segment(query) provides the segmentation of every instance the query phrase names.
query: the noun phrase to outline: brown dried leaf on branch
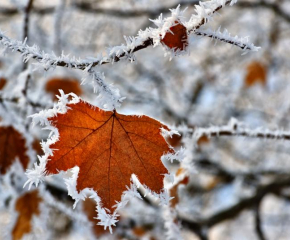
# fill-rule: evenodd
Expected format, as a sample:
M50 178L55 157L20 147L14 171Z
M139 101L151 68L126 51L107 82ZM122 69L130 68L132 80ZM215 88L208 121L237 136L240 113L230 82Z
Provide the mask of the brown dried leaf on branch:
M27 149L25 145L25 141L21 134L12 127L10 126L6 126L8 127L0 127L0 175L4 175L12 164L18 158L20 162L24 169L28 168L27 167L29 162L29 158L26 154Z
M31 224L33 216L35 215L39 215L40 213L39 205L42 201L42 199L39 195L38 191L36 190L35 190L30 192L26 192L25 194L18 198L15 205L15 209L18 213L19 214L13 229L12 232L12 236L13 240L17 240L22 239L22 237L26 234L31 232L32 228L32 224Z
M173 26L169 29L171 30L167 32L161 42L162 43L171 49L172 49L175 51L179 50L180 51L186 50L186 49L188 45L188 39L187 30L185 26L181 23L177 21L174 23L177 24Z
M59 95L59 89L61 89L67 94L71 92L72 92L79 96L82 94L82 89L80 88L80 84L78 80L77 79L69 78L51 78L46 84L45 89L47 92L52 94L54 98L54 100L58 100L57 99L56 95Z
M76 104L68 104L69 109L66 114L61 114L49 119L58 130L60 135L59 141L51 145L51 149L56 149L46 165L47 174L57 174L61 170L65 171L76 166L80 168L79 174L77 180L77 190L80 191L86 188L94 189L100 197L104 207L111 210L116 203L116 201L120 201L122 193L126 190L126 186L130 186L130 179L132 174L136 174L141 183L146 185L153 191L159 193L163 187L163 178L167 171L160 159L163 154L170 152L174 153L160 133L161 128L168 129L166 126L155 120L146 116L128 116L120 114L115 111L104 111L85 102L82 101Z
M250 87L258 83L259 83L263 86L267 85L266 84L267 78L267 71L266 66L261 63L257 61L254 61L248 65L247 68L247 73L245 77L245 85L246 87Z

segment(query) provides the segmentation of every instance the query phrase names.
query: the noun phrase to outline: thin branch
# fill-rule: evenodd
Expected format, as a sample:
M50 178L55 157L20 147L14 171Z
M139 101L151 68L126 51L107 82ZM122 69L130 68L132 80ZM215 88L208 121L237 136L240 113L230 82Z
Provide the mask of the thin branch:
M211 137L230 136L239 136L253 138L267 139L278 140L290 140L290 131L283 131L275 130L277 131L272 131L268 129L256 128L258 129L250 129L246 127L242 126L244 125L233 118L229 123L228 125L218 127L216 126L211 127L207 128L198 128L194 129L193 136L196 141L202 137L203 136Z
M33 5L33 0L28 0L27 6L24 9L24 27L23 36L23 40L28 37L29 25L30 15Z
M30 14L33 7L33 0L28 0L26 7L24 9L24 16L23 33L23 41L29 37L29 32ZM23 94L26 99L27 102L32 106L33 106L31 101L28 98L27 93L29 85L29 83L31 79L31 74L27 74L25 81L24 88L22 91ZM22 71L26 70L28 67L28 62L24 62L23 64Z

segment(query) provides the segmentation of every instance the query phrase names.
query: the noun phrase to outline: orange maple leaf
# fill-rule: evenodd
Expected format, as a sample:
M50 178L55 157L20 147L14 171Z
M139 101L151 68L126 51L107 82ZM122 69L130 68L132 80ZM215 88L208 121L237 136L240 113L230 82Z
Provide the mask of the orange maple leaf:
M164 37L161 41L164 44L175 51L179 50L181 51L185 50L188 45L188 39L187 30L185 26L181 23L177 21L175 21L175 25L171 27L170 26L170 31L167 32Z
M29 159L27 155L26 154L27 149L25 145L25 141L21 134L12 127L8 126L9 127L0 127L0 174L4 175L15 160L18 156L19 161L25 170L28 167Z
M79 103L67 105L69 110L64 114L58 114L57 116L50 118L51 124L57 128L59 132L59 140L50 146L51 149L56 149L50 159L46 164L46 175L55 174L62 170L65 171L76 166L80 168L77 180L77 192L86 188L90 188L97 192L102 201L104 207L111 210L116 203L116 201L120 201L122 193L126 190L126 186L130 186L131 175L136 174L142 184L146 184L149 188L155 192L160 192L163 187L163 176L167 171L160 159L163 154L175 152L169 146L160 133L160 128L168 129L166 126L155 120L146 116L128 116L120 114L115 111L104 111L85 102L81 101Z
M30 192L26 192L25 194L18 198L15 205L15 209L19 214L13 229L12 232L13 240L23 239L22 238L23 236L31 231L32 225L31 227L31 223L33 216L34 215L38 215L40 214L39 205L42 201L42 198L40 198L37 190L35 190Z

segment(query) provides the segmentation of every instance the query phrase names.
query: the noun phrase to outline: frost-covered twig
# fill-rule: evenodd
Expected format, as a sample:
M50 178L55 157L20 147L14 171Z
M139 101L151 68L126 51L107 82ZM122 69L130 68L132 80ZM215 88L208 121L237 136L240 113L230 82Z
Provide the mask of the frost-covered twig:
M257 51L261 48L260 47L256 47L253 43L249 43L249 41L247 37L244 37L240 38L237 36L233 37L228 31L226 28L223 32L220 31L220 27L217 31L213 31L209 29L207 30L197 30L194 32L196 35L209 37L217 41L218 40L222 42L228 43L232 45L234 45L246 51L245 53L248 51Z
M156 46L160 44L161 40L169 30L177 21L181 21L183 19L182 15L184 11L180 11L180 5L175 9L171 9L171 16L164 19L162 19L162 15L153 22L157 25L157 28L148 28L143 31L141 29L135 37L125 37L126 43L109 49L106 56L100 55L95 58L83 59L78 59L74 57L71 58L63 54L58 57L53 53L49 54L42 51L36 46L30 46L26 44L26 42L15 41L4 35L4 33L0 32L0 43L8 49L22 53L25 62L32 58L38 61L46 69L52 68L58 66L78 69L85 70L99 65L118 62L122 59L134 60L134 53L150 46ZM200 2L200 5L196 5L196 14L193 14L188 22L183 22L183 24L187 29L188 35L198 29L210 19L212 15L226 5L233 5L237 0L213 0L205 2Z
M250 129L245 126L243 124L232 118L228 124L227 125L218 127L219 126L214 126L207 128L198 128L194 130L193 135L194 139L197 141L203 136L211 137L228 136L240 136L254 138L270 139L277 140L290 140L290 131L279 131L281 130L272 131L268 129L260 128L254 129Z

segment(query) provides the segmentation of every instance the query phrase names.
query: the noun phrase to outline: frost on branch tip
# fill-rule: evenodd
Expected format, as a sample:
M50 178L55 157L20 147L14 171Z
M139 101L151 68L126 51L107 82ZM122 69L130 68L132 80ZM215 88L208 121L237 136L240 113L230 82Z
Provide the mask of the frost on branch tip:
M206 36L211 38L214 40L224 42L233 45L237 46L243 50L242 56L248 53L249 51L253 51L255 52L259 50L260 48L261 47L256 47L253 43L249 43L249 41L248 37L241 37L241 38L237 36L233 37L228 31L226 28L222 33L220 30L221 29L220 27L215 31L210 30L212 29L202 30L197 30L196 29L195 34L201 36Z

